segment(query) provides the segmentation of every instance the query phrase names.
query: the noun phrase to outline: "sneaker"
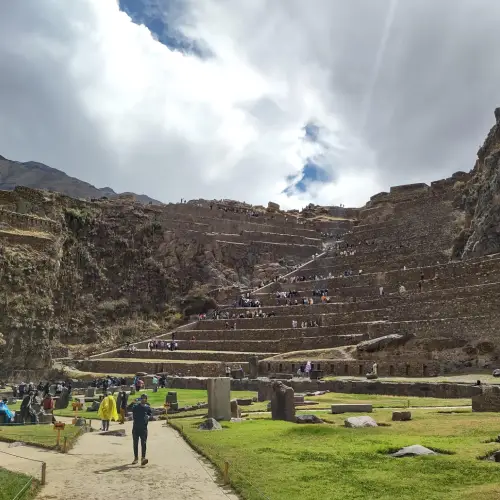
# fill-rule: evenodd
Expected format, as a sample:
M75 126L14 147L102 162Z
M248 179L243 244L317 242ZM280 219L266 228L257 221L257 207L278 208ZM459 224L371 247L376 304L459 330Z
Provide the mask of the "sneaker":
M138 459L136 458L135 458L132 463L132 465L134 465L138 463Z
M144 458L141 461L141 466L145 466L148 462L148 459Z

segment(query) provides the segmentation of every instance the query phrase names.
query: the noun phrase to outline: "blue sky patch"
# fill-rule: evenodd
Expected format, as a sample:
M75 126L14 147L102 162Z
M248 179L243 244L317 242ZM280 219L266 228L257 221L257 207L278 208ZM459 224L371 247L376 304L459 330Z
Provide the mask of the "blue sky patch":
M175 20L182 11L182 2L178 0L170 0L164 3L165 7L160 9L157 1L147 0L119 0L119 5L120 9L128 14L134 23L144 25L155 35L158 40L172 50L196 55L203 58L211 56L207 50L203 50L197 42L188 38L175 28Z
M287 176L287 181L291 184L282 192L290 196L295 192L304 193L308 191L309 184L314 183L327 183L332 181L333 179L332 175L324 168L309 159L303 167L299 176Z

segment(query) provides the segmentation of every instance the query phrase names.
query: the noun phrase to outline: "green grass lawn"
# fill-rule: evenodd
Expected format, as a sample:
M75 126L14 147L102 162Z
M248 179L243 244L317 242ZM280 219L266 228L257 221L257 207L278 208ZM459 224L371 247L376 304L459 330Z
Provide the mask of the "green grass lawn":
M43 425L8 425L0 426L0 441L7 441L11 442L16 441L22 442L36 446L48 448L52 448L56 446L57 436L56 430L54 430L53 425L47 424ZM61 432L61 446L65 436L71 443L75 440L77 433L82 429L71 425L66 425L65 429Z
M20 493L27 484L30 478L23 474L16 473L0 468L0 500L11 500L15 498L18 493ZM26 493L20 497L23 500L28 500L33 499L38 489L38 482L34 480L32 484L26 488Z
M484 443L499 434L499 423L497 414L479 413L462 410L458 413L439 413L435 410L413 410L414 421L406 422L391 422L391 411L380 409L373 412L372 417L380 423L391 423L388 427L349 429L342 426L347 415L320 414L328 423L320 425L301 425L271 420L265 416L239 423L223 423L223 432L204 432L197 429L200 419L173 420L172 425L183 430L189 441L222 469L225 460L229 462L230 481L245 500L286 500L311 496L316 499L341 500L419 500L423 498L430 500L469 500L475 498L483 500L496 500L500 497L499 464L476 459L500 448L500 443ZM451 453L437 456L396 459L388 456L388 452L414 443Z

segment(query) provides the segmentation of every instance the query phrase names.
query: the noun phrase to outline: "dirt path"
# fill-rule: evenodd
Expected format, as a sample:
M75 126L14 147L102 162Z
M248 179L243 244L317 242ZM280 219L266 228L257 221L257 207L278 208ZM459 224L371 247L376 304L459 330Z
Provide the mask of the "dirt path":
M150 463L144 467L130 465L133 459L130 422L122 426L112 424L111 429L126 428L126 437L103 436L96 432L84 434L68 454L63 454L27 446L9 447L8 443L0 443L0 450L24 457L47 462L47 483L37 498L41 500L102 500L102 498L118 498L124 495L128 496L135 490L134 498L168 498L174 500L222 500L226 499L237 500L237 496L216 484L213 479L214 470L190 448L178 434L162 422L152 422L149 426L148 448L147 455ZM0 460L4 468L32 473L37 464L1 453Z

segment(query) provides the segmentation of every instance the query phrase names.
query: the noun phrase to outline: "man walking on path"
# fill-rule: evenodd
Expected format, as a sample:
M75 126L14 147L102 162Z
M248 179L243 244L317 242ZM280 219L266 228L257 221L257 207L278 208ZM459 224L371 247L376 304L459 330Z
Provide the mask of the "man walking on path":
M134 405L132 410L133 416L133 426L132 430L133 444L134 458L133 465L138 463L138 450L139 438L141 441L141 465L144 466L149 462L146 458L146 447L148 432L148 426L149 418L152 414L150 405L147 402L147 394L142 394L139 402Z

